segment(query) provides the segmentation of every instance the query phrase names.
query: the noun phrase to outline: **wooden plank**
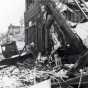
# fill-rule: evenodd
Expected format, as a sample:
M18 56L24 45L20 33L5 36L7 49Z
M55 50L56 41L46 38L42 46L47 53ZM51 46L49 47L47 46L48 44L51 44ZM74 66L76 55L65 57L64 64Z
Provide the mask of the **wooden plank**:
M65 83L68 83L70 85L78 85L79 84L80 76L77 76L77 77L69 79L70 80L65 81ZM82 83L81 84L83 85L88 84L88 75L83 75L82 79ZM63 82L62 84L64 84Z
M40 83L38 83L33 86L29 87L30 88L51 88L51 80L49 79L50 80L46 80Z

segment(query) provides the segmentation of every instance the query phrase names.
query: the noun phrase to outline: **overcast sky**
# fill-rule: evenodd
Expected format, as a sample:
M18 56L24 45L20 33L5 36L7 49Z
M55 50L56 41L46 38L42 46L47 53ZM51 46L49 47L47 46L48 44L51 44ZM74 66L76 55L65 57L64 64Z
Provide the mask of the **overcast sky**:
M25 2L25 0L1 0L0 3L0 33L3 33L7 31L9 23L10 24L18 24L20 19L21 19L24 14Z

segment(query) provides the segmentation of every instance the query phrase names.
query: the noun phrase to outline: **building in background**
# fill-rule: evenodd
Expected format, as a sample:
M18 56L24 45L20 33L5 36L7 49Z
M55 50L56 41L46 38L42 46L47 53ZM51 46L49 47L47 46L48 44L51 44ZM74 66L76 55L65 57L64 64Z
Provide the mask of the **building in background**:
M24 34L24 26L22 25L16 25L10 24L8 27L8 32L4 35L5 36L1 38L1 45L2 45L8 42L16 41L16 43L18 50L22 50L25 44L24 39L25 35Z
M7 32L8 37L11 36L16 40L19 41L24 41L24 27L23 26L19 26L10 24L8 28L8 34Z
M20 26L18 26L10 24L8 28L8 34L10 35L14 35L15 37L15 35L20 33Z
M24 39L25 35L24 34L24 25L20 24L22 25L16 25L10 24L8 28L7 37L7 42L8 40L11 41L16 41L16 44L18 48L18 50L22 50L25 44Z

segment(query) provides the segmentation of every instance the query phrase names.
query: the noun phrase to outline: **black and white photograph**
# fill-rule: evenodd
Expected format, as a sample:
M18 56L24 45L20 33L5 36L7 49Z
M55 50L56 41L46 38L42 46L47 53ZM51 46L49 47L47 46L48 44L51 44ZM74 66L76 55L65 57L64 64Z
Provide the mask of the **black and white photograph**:
M1 0L0 7L0 88L88 88L88 0Z

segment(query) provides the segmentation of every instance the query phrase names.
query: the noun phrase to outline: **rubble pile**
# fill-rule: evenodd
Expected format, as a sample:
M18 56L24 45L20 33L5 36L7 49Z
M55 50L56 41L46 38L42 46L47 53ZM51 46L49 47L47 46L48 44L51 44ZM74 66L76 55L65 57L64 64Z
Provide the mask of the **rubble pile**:
M59 79L65 77L63 78L67 78L66 73L66 71L62 69L62 70L56 72L56 70L54 69L50 69L50 66L48 69L47 66L43 66L39 64L37 65L33 68L31 69L27 68L26 69L24 65L19 66L19 68L15 67L17 66L12 66L5 68L1 70L0 71L0 88L28 88L36 83L39 83L50 78L55 82L55 80L58 81Z
M49 79L51 79L51 86L54 85L54 88L77 88L73 86L75 85L78 88L82 84L84 87L84 84L88 86L88 80L86 80L86 76L87 78L88 76L83 73L86 72L83 68L87 66L88 66L88 58L87 60L88 54L88 46L87 39L88 34L86 32L87 32L87 28L85 32L83 31L84 27L82 28L80 25L84 26L85 25L80 21L74 25L74 19L71 23L70 21L72 20L68 19L67 18L66 20L64 15L66 12L75 13L74 9L70 8L71 3L64 3L60 2L57 0L49 0L47 3L43 4L44 6L43 8L42 4L35 3L33 10L32 9L24 16L31 16L31 14L29 15L31 12L33 17L30 17L30 21L28 23L30 27L28 27L26 28L32 28L33 26L34 30L37 26L37 30L35 34L33 30L32 32L28 29L27 33L28 36L26 36L28 40L27 41L27 45L25 45L22 51L21 53L19 51L16 46L14 46L15 48L16 53L14 54L17 55L18 53L18 56L14 57L13 54L7 52L10 50L12 50L11 52L13 51L13 48L11 49L8 47L8 51L6 48L6 54L4 51L3 54L5 57L10 59L7 59L3 60L0 62L0 66L2 66L6 65L8 67L1 68L3 69L0 68L0 88L28 88L31 86L46 80ZM87 20L88 21L86 12L82 10L82 8L78 2L74 1L77 6L78 6L78 10L81 11L81 12ZM32 21L31 18L32 20L35 16L35 9L38 16L38 19L36 18L36 22ZM38 14L38 10L42 12L41 13L41 17L40 18ZM40 33L40 29L42 30L42 34L38 33L39 31ZM38 22L40 21L39 19L41 18L43 22ZM24 55L22 52L25 51L27 52ZM11 54L7 57L7 53ZM36 11L37 4L39 5L37 9ZM27 17L24 18L28 21ZM85 19L81 21L84 22ZM36 39L36 35L37 37L39 39ZM49 29L49 33L48 35L48 31ZM44 31L44 35L42 35L43 33ZM83 77L83 81L82 83L82 79ZM45 18L42 17L46 16L45 17ZM42 24L42 25L39 24L43 23ZM82 29L82 32L81 30L79 29ZM79 70L82 69L82 71ZM42 39L39 38L41 37ZM68 65L65 64L70 64ZM65 86L63 87L60 86ZM40 27L41 25L41 29Z
M31 71L29 70L28 72L28 69L23 70L25 69L20 70L17 68L13 66L6 68L0 71L0 88L27 88L31 85L33 84L31 84L33 81L33 75Z

